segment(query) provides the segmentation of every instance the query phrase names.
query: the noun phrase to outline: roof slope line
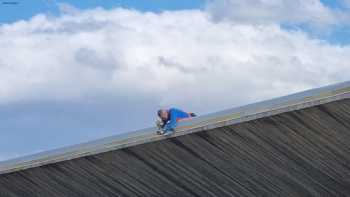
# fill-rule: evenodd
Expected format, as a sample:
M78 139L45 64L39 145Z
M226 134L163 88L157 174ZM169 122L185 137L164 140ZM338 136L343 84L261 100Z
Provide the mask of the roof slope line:
M78 158L101 153L120 149L141 144L148 143L184 135L192 133L244 122L265 117L276 115L281 113L303 109L327 103L350 98L350 81L320 88L314 89L286 96L244 106L223 111L203 116L196 117L189 121L179 123L174 135L170 136L161 136L156 134L156 128L154 127L109 137L94 141L45 152L6 161L0 163L0 174L4 174L27 169Z

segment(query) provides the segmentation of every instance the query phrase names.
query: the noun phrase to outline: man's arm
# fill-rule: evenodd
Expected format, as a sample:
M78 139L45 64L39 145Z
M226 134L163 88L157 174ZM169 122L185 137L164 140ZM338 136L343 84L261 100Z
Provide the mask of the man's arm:
M177 115L175 111L172 110L168 112L171 114L169 114L170 116L170 121L166 124L165 129L165 131L173 131L175 128L177 124Z

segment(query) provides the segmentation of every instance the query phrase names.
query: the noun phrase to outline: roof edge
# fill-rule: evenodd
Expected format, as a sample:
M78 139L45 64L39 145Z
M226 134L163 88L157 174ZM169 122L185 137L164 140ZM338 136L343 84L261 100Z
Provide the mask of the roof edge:
M240 123L288 112L307 108L332 102L350 98L350 81L320 88L314 89L274 99L256 103L211 114L197 117L189 121L179 123L175 133L170 136L161 136L156 134L156 128L154 127L144 129L119 135L109 137L98 140L40 153L0 162L0 175L37 167L60 162L88 156L120 149L124 148L180 136L211 129Z

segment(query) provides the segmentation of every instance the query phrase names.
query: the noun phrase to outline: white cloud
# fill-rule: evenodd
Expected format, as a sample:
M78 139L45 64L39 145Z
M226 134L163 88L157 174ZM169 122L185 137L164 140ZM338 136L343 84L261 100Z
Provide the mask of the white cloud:
M81 11L55 18L39 15L28 21L21 21L0 27L0 99L1 103L34 99L57 100L85 99L91 96L136 97L160 100L160 105L176 105L187 106L204 111L215 110L318 86L349 79L350 48L332 45L325 42L309 38L307 34L300 31L287 31L272 23L260 24L225 22L214 22L205 11L194 10L165 12L160 14L139 12L134 10L120 9L108 10L100 9ZM327 9L318 4L309 20L317 20L316 15ZM333 18L326 16L320 20L332 22ZM281 5L273 1L272 7ZM287 20L296 16L286 16ZM298 14L304 14L303 9Z
M57 3L58 9L59 9L61 13L73 15L75 14L79 14L80 12L80 10L73 6L69 4L65 3Z
M344 22L342 18L345 13L343 13L338 10L334 10L326 6L319 0L293 0L295 1L287 0L208 0L207 9L212 15L215 20L232 20L236 22L255 24L278 23L301 24L306 24L308 25L322 27L330 25L335 25Z
M339 0L347 6L350 7L350 0Z

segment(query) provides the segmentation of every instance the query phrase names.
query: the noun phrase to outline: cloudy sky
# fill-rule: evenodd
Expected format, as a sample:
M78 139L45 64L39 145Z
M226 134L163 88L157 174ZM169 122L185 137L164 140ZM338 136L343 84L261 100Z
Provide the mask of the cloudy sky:
M152 126L157 108L174 106L200 114L204 114L334 83L350 80L350 0L202 0L107 0L103 1L45 0L30 1L18 0L0 0L0 132L0 160L16 157Z

